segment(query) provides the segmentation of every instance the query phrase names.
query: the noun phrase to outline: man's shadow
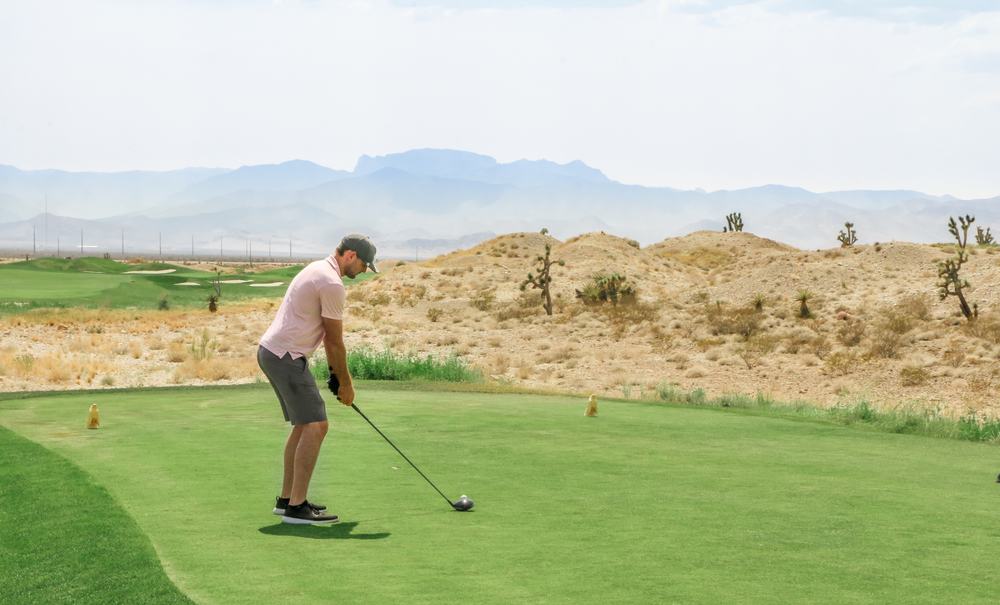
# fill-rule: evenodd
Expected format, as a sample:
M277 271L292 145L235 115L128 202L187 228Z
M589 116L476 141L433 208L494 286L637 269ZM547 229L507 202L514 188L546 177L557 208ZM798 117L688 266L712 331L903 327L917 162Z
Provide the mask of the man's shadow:
M358 523L354 522L339 523L330 525L300 525L278 522L277 524L261 527L258 531L264 534L282 536L291 536L314 539L346 539L371 540L384 539L392 534L386 532L359 534L352 533Z

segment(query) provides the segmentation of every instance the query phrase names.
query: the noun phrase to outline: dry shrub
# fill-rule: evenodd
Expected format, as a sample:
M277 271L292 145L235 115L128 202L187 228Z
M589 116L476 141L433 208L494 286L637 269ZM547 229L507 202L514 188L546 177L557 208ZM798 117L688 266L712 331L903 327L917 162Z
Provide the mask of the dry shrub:
M752 307L727 308L722 302L717 302L713 305L708 305L705 309L705 318L713 335L724 334L737 334L743 337L748 338L759 331L762 315Z
M443 315L443 310L439 308L435 307L429 307L426 314L428 319L432 322L437 322Z
M187 359L188 353L187 349L182 342L172 342L167 349L167 360L171 363L179 363Z
M497 375L506 374L510 366L510 358L506 355L502 353L497 354L492 356L489 361L490 368L490 373Z
M989 374L983 373L979 373L971 376L967 379L968 390L974 395L981 398L991 397L993 384L992 378Z
M179 366L175 370L173 377L175 382L181 382L188 379L196 379L208 382L229 379L232 375L232 365L229 360L225 360L217 358L206 358L198 359L191 357L186 360Z
M91 352L100 347L100 339L97 335L97 333L89 333L84 335L80 335L74 338L70 339L66 346L69 351L79 353Z
M611 327L614 338L619 339L631 328L635 328L659 320L659 311L656 305L638 302L627 304L623 303L611 306L605 305L599 308Z
M880 327L870 337L866 354L870 358L896 358L902 345L902 338L901 334L895 331Z
M852 351L836 351L826 356L823 361L825 371L830 374L837 376L842 376L852 372L856 369L860 361L859 356Z
M754 335L747 339L745 343L738 349L737 354L744 362L748 369L751 369L759 364L761 359L766 355L774 351L777 345L778 341L776 337L768 335Z
M915 294L903 298L896 306L896 310L900 313L919 321L925 321L930 318L931 302L928 296L924 294Z
M1000 344L1000 320L995 315L991 316L981 315L977 320L964 323L963 329L968 335L996 344Z
M783 345L784 352L794 355L804 352L808 352L810 346L816 337L816 334L810 330L805 328L798 328L787 333L783 337L784 342Z
M480 311L486 312L493 308L496 298L496 293L495 289L481 289L470 300L470 304L475 308Z
M901 368L900 372L901 384L904 386L919 386L927 383L930 378L930 374L924 367L909 365Z
M841 344L847 347L851 347L856 346L860 343L864 336L866 328L864 322L859 319L848 319L839 325L836 332L836 338Z
M398 303L402 306L414 307L421 300L425 297L427 289L425 285L404 285L399 288L396 295Z
M541 298L538 293L528 292L521 292L517 298L503 305L498 306L496 314L496 319L501 322L510 319L524 319L530 317L536 316L544 312L541 305Z
M891 309L884 312L879 324L879 328L901 335L910 331L914 326L915 322L914 318L906 314L900 312L896 309Z
M373 292L367 299L367 303L372 306L385 306L390 304L392 300L391 296L387 293L379 291L380 292Z
M139 359L143 357L144 349L141 341L137 340L131 340L128 345L128 351L131 357L135 359Z
M961 342L956 339L952 339L949 343L942 355L942 360L949 365L956 368L961 366L966 357L965 348Z
M715 337L708 337L710 338L697 339L694 343L699 350L703 352L715 347L723 345L726 343L726 339Z

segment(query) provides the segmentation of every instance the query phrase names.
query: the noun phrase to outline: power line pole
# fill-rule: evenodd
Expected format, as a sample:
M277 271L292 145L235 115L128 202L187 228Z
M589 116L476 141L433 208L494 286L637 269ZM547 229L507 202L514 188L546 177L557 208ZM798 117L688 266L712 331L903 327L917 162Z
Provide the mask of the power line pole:
M124 233L124 228L122 228L121 233L121 256L123 261L125 258L125 251L124 240L125 242Z
M57 257L62 255L61 254L60 242L60 238L58 235L57 237Z
M48 249L47 248L48 219L47 200L47 192L45 198L45 206L44 221L45 219L44 228L45 232L44 233L44 248Z
M33 256L37 255L36 234L37 227L33 223Z
M82 258L83 254L83 245L84 247L83 238L83 231L81 228L80 237L80 255Z
M191 240L191 254L193 260L194 254L194 237L192 233Z
M158 232L159 244L159 256L161 263L162 261L162 232Z

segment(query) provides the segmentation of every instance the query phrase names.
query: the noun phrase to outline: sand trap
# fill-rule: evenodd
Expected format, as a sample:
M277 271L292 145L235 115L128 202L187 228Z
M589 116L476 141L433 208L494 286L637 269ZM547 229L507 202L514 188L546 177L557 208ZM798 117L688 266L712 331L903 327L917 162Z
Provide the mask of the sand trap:
M229 279L231 280L222 280L218 283L225 284L237 284L248 283L252 281L254 280L251 280Z
M176 269L166 269L162 270L140 270L126 271L125 274L167 274L172 273L176 271Z
M250 287L277 287L283 285L283 282L274 282L272 283L264 283L250 284Z
M196 282L183 282L181 283L175 284L173 285L180 286L198 286L202 285Z

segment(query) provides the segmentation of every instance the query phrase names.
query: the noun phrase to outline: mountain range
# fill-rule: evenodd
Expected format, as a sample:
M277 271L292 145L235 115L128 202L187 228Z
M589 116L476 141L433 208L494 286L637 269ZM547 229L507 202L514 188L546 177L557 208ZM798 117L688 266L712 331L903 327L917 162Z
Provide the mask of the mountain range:
M644 245L702 229L721 230L728 212L740 212L747 231L802 248L827 248L839 245L835 237L846 221L854 223L861 243L896 240L930 242L950 240L946 225L949 216L972 214L983 227L1000 224L1000 197L969 200L905 190L812 192L802 188L778 185L712 192L622 184L580 161L560 164L541 159L501 163L489 156L456 150L420 149L382 156L361 156L352 171L336 170L303 160L233 169L191 168L160 172L70 172L55 170L26 171L0 164L0 249L20 252L110 253L183 255L187 254L243 256L253 250L256 256L313 256L327 253L347 232L371 233L383 256L424 257L472 245L500 233L547 229L558 238L593 231L608 231L638 240Z

